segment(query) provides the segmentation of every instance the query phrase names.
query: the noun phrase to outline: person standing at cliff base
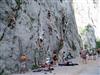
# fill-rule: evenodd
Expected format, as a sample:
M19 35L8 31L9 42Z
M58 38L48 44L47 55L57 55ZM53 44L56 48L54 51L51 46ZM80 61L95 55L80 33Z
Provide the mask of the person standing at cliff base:
M82 63L86 64L87 62L87 50L83 50L83 48L81 48L80 54L81 60L82 58Z
M58 60L56 52L54 50L53 54L53 58L52 56L53 61L53 65L55 65L56 66L58 62Z

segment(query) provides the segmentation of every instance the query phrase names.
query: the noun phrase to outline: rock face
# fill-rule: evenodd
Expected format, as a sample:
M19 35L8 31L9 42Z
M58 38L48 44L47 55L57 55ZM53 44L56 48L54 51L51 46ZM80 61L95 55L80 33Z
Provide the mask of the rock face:
M27 62L28 67L30 68L32 64L37 64L44 63L46 57L51 57L54 50L56 50L57 54L59 55L59 53L63 51L67 52L69 48L70 49L72 50L73 56L76 56L79 50L81 45L81 41L79 36L78 33L74 15L74 13L71 0L0 0L0 72L3 68L5 71L16 72L19 70L20 62L19 58L22 54L26 54L30 60L30 61Z
M88 25L88 24L92 25L95 29L95 31L98 30L99 26L99 22L98 24L99 18L97 17L99 17L98 13L99 11L100 1L98 0L86 0L82 1L76 0L74 1L73 2L73 6L75 11L75 15L77 26L78 24L78 29L79 29ZM100 29L99 28L99 30L100 30ZM96 33L96 35L97 35L97 34Z
M81 34L83 43L83 47L86 48L91 49L96 48L96 40L94 28L90 25L87 25L84 30L83 30Z
M75 12L75 17L78 29L78 31L81 36L83 40L86 40L82 42L84 43L82 44L86 44L87 43L88 44L88 48L95 48L96 46L96 42L95 44L96 37L99 38L100 38L100 34L99 36L100 30L100 25L99 27L100 21L99 22L100 18L99 20L100 16L99 14L100 10L100 1L98 0L86 0L78 1L80 0L75 0L74 2L73 0L73 5ZM83 30L89 26L87 25L92 25L90 26L89 27L88 31L86 31L86 33L81 35L81 33L85 32Z
M88 48L95 48L96 47L96 43L95 40L96 42L96 37L99 38L100 38L99 34L100 30L99 23L99 17L98 13L100 10L99 9L100 5L100 1L98 0L90 0L82 1L82 2L78 0L74 1L73 0L74 11L75 9L76 22L78 27L78 31L82 37L83 40L86 40L82 42L84 43L82 44L86 44L86 42L88 44ZM83 29L84 31L85 27L88 31L85 32L86 33L81 35L81 33L85 33L83 32L85 31L82 32ZM85 8L84 6L85 4ZM87 39L87 42L86 41Z

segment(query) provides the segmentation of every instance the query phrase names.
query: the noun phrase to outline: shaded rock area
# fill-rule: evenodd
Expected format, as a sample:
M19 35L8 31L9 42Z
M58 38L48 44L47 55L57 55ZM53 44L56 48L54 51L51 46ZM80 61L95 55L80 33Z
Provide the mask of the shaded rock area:
M72 0L0 0L0 71L1 73L4 69L4 72L11 73L19 72L20 68L20 57L23 53L24 54L28 56L28 59L27 64L28 68L31 68L32 64L41 64L45 62L47 57L52 57L53 50L54 51L56 51L60 58L60 54L64 51L67 53L70 49L73 56L74 57L78 56L79 51L82 46L82 41L78 33L74 15L74 10L72 4Z

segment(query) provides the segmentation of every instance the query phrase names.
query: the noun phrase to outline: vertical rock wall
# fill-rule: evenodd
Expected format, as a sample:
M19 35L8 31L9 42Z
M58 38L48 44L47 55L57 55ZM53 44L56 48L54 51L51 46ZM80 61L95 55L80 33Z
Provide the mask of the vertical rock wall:
M73 0L73 5L75 13L75 17L78 29L78 31L81 36L83 40L83 44L88 44L88 48L96 48L96 38L100 38L99 32L100 34L100 28L99 23L100 25L99 21L100 23L99 19L100 21L99 17L100 17L99 13L100 9L100 1L98 0L81 0L83 1L77 0ZM88 30L84 31L85 27L87 29Z
M77 31L77 28L75 20L74 13L71 0L0 0L0 71L3 69L13 72L17 72L20 65L19 58L22 53L26 54L30 60L30 61L27 62L28 66L31 67L33 61L33 65L35 63L39 64L40 63L44 63L46 57L51 57L52 55L52 53L55 49L58 53L58 54L63 51L67 52L69 50L67 49L72 49L71 53L72 51L73 56L76 56L79 51L81 45L81 41Z

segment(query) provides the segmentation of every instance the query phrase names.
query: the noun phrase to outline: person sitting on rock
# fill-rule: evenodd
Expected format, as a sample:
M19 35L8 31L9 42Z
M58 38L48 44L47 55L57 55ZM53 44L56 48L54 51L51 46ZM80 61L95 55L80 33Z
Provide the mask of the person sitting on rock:
M67 58L70 59L74 57L72 55L69 51L68 53Z

